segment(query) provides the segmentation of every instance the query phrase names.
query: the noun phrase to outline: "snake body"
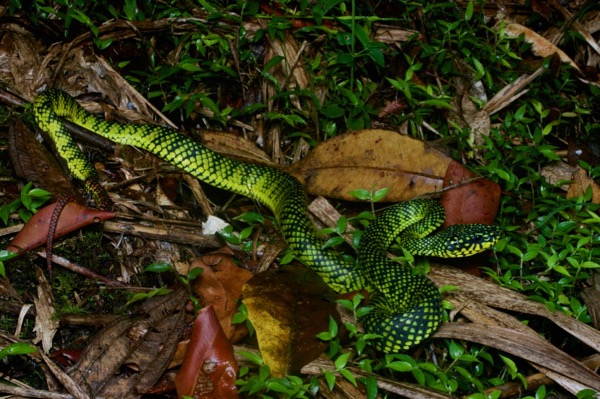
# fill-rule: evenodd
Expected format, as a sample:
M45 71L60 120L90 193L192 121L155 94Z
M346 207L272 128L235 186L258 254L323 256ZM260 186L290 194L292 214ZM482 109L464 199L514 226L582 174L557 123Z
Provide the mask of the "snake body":
M471 225L446 229L439 235L430 234L444 219L443 209L435 200L417 200L395 205L370 224L364 234L359 252L359 266L349 263L335 251L325 250L306 214L307 200L303 186L296 178L280 170L230 159L211 150L171 129L155 125L136 125L107 121L86 111L68 94L59 90L51 89L39 94L33 105L34 117L40 129L48 133L73 176L90 187L96 187L98 179L95 169L85 158L66 129L63 118L120 144L130 145L146 150L167 162L180 168L208 184L249 197L267 206L273 213L283 236L293 253L337 292L343 293L366 289L372 293L373 310L363 320L367 331L381 335L375 342L375 348L387 352L405 351L432 335L442 321L441 298L436 286L427 277L414 275L409 267L387 260L386 249L396 237L401 236L401 244L413 253L444 257L468 255L488 249L497 241L499 230L495 226Z

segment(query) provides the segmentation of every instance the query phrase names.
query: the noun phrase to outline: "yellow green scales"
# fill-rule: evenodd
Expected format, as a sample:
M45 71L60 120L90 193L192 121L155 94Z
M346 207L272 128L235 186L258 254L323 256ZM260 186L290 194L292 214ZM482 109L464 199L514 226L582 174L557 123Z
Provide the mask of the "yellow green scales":
M39 94L33 105L35 119L40 128L51 136L57 151L65 160L71 173L89 189L96 190L98 178L95 169L85 158L68 133L61 119L66 119L117 143L134 146L146 150L211 185L249 197L265 205L273 212L283 236L294 254L306 265L322 277L335 291L343 293L366 289L371 293L373 310L364 317L363 322L368 332L381 335L374 341L377 349L387 352L405 351L421 342L435 332L442 320L441 298L438 290L432 282L424 276L414 275L411 268L388 259L386 253L388 246L399 236L403 247L414 254L447 257L467 256L491 248L497 241L500 231L498 227L482 225L463 225L453 226L436 234L431 234L444 220L444 210L436 200L416 200L396 205L384 212L370 224L362 238L358 265L350 264L335 251L322 249L323 243L318 237L306 214L307 201L305 191L297 179L281 170L230 159L211 150L171 129L155 125L133 125L107 121L86 111L70 96L63 91L51 89Z

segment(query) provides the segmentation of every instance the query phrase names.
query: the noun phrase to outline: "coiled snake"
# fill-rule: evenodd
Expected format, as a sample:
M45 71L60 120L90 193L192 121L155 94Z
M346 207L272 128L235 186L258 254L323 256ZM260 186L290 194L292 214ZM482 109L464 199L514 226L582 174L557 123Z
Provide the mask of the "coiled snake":
M477 225L463 225L453 226L437 234L429 234L444 221L443 207L435 200L415 200L393 206L371 223L363 235L359 256L359 266L351 265L335 251L322 249L322 242L318 237L306 214L306 194L298 180L285 172L264 166L251 164L225 157L168 128L154 125L133 125L107 121L84 110L71 96L60 90L51 89L39 94L33 105L35 119L40 128L51 136L57 151L65 160L72 175L90 187L97 186L97 172L79 150L62 121L63 118L120 144L130 145L146 150L211 185L249 197L265 205L273 212L283 236L294 254L306 265L318 274L336 291L342 293L365 289L371 292L373 310L366 315L363 321L368 332L379 334L381 338L375 339L375 348L387 352L405 351L432 335L442 321L441 298L438 290L432 282L424 276L414 275L410 267L388 260L386 250L395 238L401 235L401 244L412 253L445 257L466 256L489 249L498 239L499 229L493 226Z

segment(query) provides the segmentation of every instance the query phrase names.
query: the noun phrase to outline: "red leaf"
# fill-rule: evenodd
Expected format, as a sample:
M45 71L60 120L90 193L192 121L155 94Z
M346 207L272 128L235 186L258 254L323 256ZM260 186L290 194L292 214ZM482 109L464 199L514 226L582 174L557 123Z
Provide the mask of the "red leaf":
M23 228L11 242L7 249L12 252L18 254L35 249L43 245L47 242L48 230L51 218L56 207L56 202L41 209L27 222ZM61 214L56 230L55 237L60 237L89 225L105 220L111 219L115 217L115 213L108 211L101 211L89 208L79 204L71 202L66 205Z
M448 226L456 224L471 224L478 223L490 225L494 223L498 208L501 191L500 185L488 179L479 177L456 161L452 161L448 166L444 180L444 187L453 187L443 192L441 202L446 211L446 220L444 225Z
M203 309L199 312L192 329L192 333L183 364L175 379L175 383L179 399L185 395L200 399L205 398L239 398L235 384L238 368L231 343L227 339L222 329L213 307L211 306Z

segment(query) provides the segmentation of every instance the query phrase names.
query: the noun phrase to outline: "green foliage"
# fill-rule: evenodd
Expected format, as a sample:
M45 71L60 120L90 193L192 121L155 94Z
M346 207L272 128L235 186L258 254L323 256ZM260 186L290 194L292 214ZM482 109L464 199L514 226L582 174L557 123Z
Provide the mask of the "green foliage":
M193 304L195 311L201 310L201 306L197 298L193 293L191 282L200 276L203 270L199 267L190 269L187 276L180 275L171 264L163 262L155 262L145 267L144 272L159 273L172 273L182 285L187 289L189 301ZM167 295L172 291L164 287L159 287L146 292L139 293L132 295L126 305L129 305L135 302L145 300L156 296Z
M242 225L249 225L244 227L238 232L236 231L234 226L230 225L224 226L226 227L217 233L228 243L235 246L240 246L244 252L252 252L255 245L261 244L257 243L252 240L256 227L263 224L265 220L264 216L255 211L249 211L235 218L236 221L242 222Z
M13 343L0 349L0 360L1 360L9 356L13 356L22 355L33 353L37 351L36 347L26 343Z
M311 398L318 389L318 385L316 380L306 383L299 377L295 376L275 377L271 376L269 367L267 366L259 355L252 352L242 351L237 352L256 366L259 370L255 373L251 373L251 368L247 366L241 366L238 376L240 378L235 382L238 387L238 392L245 397L252 397L257 394L262 398Z
M22 189L19 198L4 206L0 207L0 218L5 225L8 225L10 214L18 211L19 216L23 222L27 222L38 209L51 198L51 194L43 189L36 188L32 188L32 183L27 183Z
M174 1L152 2L139 0L86 2L81 0L35 1L9 0L9 14L27 13L30 20L64 28L64 38L90 33L99 52L109 49L115 42L99 33L101 24L112 19L139 20L204 15L194 21L195 29L181 34L156 35L152 40L133 39L127 42L148 57L141 63L116 57L112 63L142 93L174 120L181 121L192 133L197 126L230 128L235 121L253 125L260 120L264 132L277 127L286 143L285 156L293 152L301 139L312 145L350 129L370 128L376 122L401 128L412 136L448 142L454 158L467 160L470 168L500 184L504 192L497 222L506 229L487 274L495 282L588 324L592 317L578 294L591 276L600 268L600 215L598 205L592 204L590 189L580 198L567 199L557 186L547 182L541 172L544 167L560 160L556 150L574 136L584 141L597 136L600 129L597 112L600 106L600 89L582 83L580 76L567 66L547 71L527 86L528 91L504 109L490 116L492 129L480 149L475 147L471 131L448 118L465 93L479 107L487 101L472 94L464 84L479 82L489 98L525 72L531 56L530 45L521 38L510 37L503 29L491 29L481 11L482 2L470 0L464 9L455 2L417 2L402 0L395 2L393 16L380 13L381 3L333 0L277 2L282 15L266 12L258 1L180 3ZM450 340L434 340L434 352L423 350L413 357L405 354L385 355L373 352L368 343L373 338L351 323L344 323L351 343L341 343L339 326L334 322L318 337L330 343L328 353L336 367L320 376L273 378L259 356L246 355L255 366L241 368L238 384L243 395L266 397L311 397L317 394L320 379L332 390L338 377L365 387L369 399L378 395L375 375L416 384L450 394L472 398L498 398L499 391L486 395L484 391L510 381L522 381L528 367L513 357L479 345ZM277 69L293 62L277 55L265 61L263 52L270 40L285 40L289 34L310 44L299 60L309 76L308 89L278 80ZM226 241L250 252L265 218L258 214L246 214L220 234ZM352 247L357 248L362 229L372 218L372 211L343 219L321 233L331 236L324 246L341 248L349 222L360 229L353 233ZM43 195L27 188L17 202L0 207L0 217L6 225L10 214L18 211L24 220L40 205ZM375 36L378 22L415 32L397 46L381 43ZM369 311L359 295L339 303L359 318ZM354 196L373 204L386 195L383 190L360 190ZM379 109L392 100L402 105L403 111L379 117ZM429 264L406 254L402 259L425 273ZM600 167L579 162L592 178L600 179ZM260 98L260 88L268 81L274 91L267 100ZM566 27L566 44L577 43L578 33ZM543 386L528 394L540 399L549 395ZM249 32L247 22L258 18L265 24ZM282 255L282 265L294 259L289 250ZM531 327L543 327L537 319L524 319ZM234 321L246 322L243 306ZM162 272L172 269L161 265L150 269ZM294 20L311 22L295 29ZM580 399L594 396L584 390ZM367 372L370 377L360 376L356 371ZM196 276L181 278L188 282Z

